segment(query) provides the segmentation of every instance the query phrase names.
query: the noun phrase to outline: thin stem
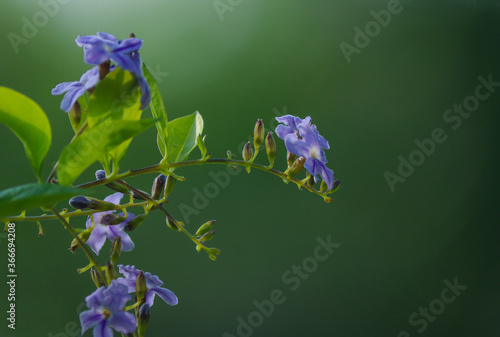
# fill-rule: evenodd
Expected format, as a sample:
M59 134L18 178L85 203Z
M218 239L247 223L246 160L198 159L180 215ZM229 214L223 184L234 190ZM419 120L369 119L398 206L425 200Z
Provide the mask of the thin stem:
M82 248L87 256L89 260L95 267L99 273L100 273L103 280L107 280L99 264L89 250L85 244L63 216L53 208L51 210L62 223L67 230L71 233L78 243Z

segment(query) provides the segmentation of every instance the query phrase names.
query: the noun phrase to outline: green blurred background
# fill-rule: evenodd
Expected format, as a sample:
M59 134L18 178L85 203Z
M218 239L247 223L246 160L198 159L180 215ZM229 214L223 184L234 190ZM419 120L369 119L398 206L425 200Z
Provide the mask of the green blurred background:
M343 42L354 45L355 27L363 28L374 18L370 12L387 9L389 1L308 1L220 0L232 9L218 15L212 1L65 1L16 54L7 36L9 32L22 35L23 17L31 20L43 7L36 1L4 0L0 3L0 84L22 92L37 101L47 113L53 128L53 144L44 168L45 176L72 135L66 114L58 109L62 97L51 97L50 90L60 82L77 80L88 67L82 61L82 50L75 45L74 37L104 31L124 39L131 31L144 40L141 56L150 67L163 73L159 85L171 120L198 110L204 116L208 148L214 157L223 157L228 149L234 152L251 135L255 121L260 117L268 127L276 114L309 115L333 148L327 152L330 166L342 183L331 204L261 172L236 175L205 208L189 218L188 229L193 231L206 220L217 219L214 245L224 252L215 263L196 251L186 236L168 230L160 214L153 214L145 225L131 235L137 248L122 255L121 261L157 274L181 301L173 308L158 300L153 307L148 336L237 336L238 316L246 320L255 309L253 302L269 299L272 289L282 289L286 298L263 323L253 329L252 336L498 336L499 267L498 248L498 133L500 90L495 91L455 130L443 120L444 112L474 94L480 76L500 81L499 51L500 6L498 1L401 1L399 13L347 62L339 46ZM44 224L45 236L39 237L33 223L17 223L17 330L9 330L3 313L0 336L76 336L77 307L94 288L88 274L78 275L74 270L87 264L84 254L67 252L72 237L55 220ZM1 189L35 181L19 140L0 124ZM397 173L400 155L406 158L417 148L413 140L429 138L435 128L443 128L448 138L392 192L383 174L387 171ZM197 190L202 191L212 179L210 173L225 171L225 167L209 166L177 170L188 179L175 187L168 209L181 218L181 204L192 206ZM341 246L293 291L282 280L283 273L312 255L318 241L329 237ZM152 165L160 160L153 128L134 140L121 170ZM466 287L453 303L440 307L441 291L455 278ZM440 312L417 324L408 322L412 315L429 306ZM0 277L0 313L7 311L5 277ZM154 175L129 180L140 188L149 191ZM6 275L6 239L1 237L1 274ZM278 169L285 167L285 148L279 141ZM78 181L90 181L97 166L93 166ZM104 261L109 242L99 258Z

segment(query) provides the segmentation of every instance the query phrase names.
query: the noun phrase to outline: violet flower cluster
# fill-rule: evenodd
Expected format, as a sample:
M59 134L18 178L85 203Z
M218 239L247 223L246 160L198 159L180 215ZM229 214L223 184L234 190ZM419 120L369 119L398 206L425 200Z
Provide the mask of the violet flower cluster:
M283 139L286 147L288 151L296 155L306 158L304 166L312 176L320 175L327 185L329 190L333 189L334 179L334 174L332 170L326 167L327 161L324 150L330 148L328 141L318 133L316 125L311 125L311 118L308 116L304 119L290 115L286 115L281 117L276 117L277 122L284 123L277 126L275 131L279 138Z
M107 33L99 32L95 35L83 36L78 36L75 41L79 47L83 47L84 53L84 61L88 64L96 66L88 71L81 77L79 81L71 82L64 82L57 85L52 91L52 95L58 95L66 93L62 101L60 106L62 110L68 112L82 95L96 85L100 79L99 65L105 62L110 61L133 74L137 79L141 92L141 109L145 109L149 105L151 97L149 86L143 74L142 67L142 62L139 54L139 50L142 45L142 40L134 37L128 38L124 40L118 40L112 35ZM116 66L112 65L109 70L112 71Z
M126 277L113 280L107 287L102 286L90 295L85 298L88 309L80 314L80 319L82 327L82 334L89 329L93 328L93 337L113 337L113 329L123 334L130 334L135 331L137 323L136 317L131 313L124 311L126 303L132 298L129 294L136 292L136 288L137 278L141 272L133 266L127 266L119 265L119 271ZM166 288L162 288L163 282L156 276L147 272L143 273L146 281L146 290L145 301L140 305L152 306L156 294L167 303L172 306L177 304L178 300L175 294Z

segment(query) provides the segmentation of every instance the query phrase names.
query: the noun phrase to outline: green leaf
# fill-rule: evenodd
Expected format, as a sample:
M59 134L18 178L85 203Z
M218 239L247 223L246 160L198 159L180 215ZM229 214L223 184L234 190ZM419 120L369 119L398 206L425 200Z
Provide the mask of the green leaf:
M168 134L169 136L167 141L168 157L167 156L168 163L174 163L186 160L191 152L197 145L197 137L202 133L204 124L202 116L197 112L193 113L193 114L176 119L168 123Z
M110 152L129 139L142 132L154 124L156 120L152 119L148 119L135 121L106 119L106 120L92 128L86 130L70 144L64 148L59 159L58 175L59 183L63 185L69 185L88 167L96 161L102 158L105 154Z
M71 125L76 135L81 128L85 122L87 118L87 113L88 101L89 97L87 91L84 95L79 97L77 101L80 106L80 112L81 114L80 119L77 124L76 122L71 116L73 112L71 109L69 113L68 114Z
M54 206L59 200L68 199L74 196L82 194L82 190L75 189L70 187L52 184L37 184L35 183L18 186L1 191L0 192L0 217L17 215L24 210L39 207L49 208Z
M163 157L165 157L167 149L168 130L167 126L168 120L167 115L161 95L159 88L155 79L145 64L143 64L143 68L144 76L149 84L151 95L151 101L150 106L151 112L153 117L159 119L156 123L156 127L158 132L157 137L157 142L159 150Z
M5 87L0 87L0 122L5 124L9 129L13 131L23 144L28 159L39 181L41 181L41 169L43 161L49 149L51 142L51 128L47 117L43 111L34 101L18 92Z
M109 118L117 119L125 119L136 120L140 118L141 111L138 106L140 106L140 90L135 76L129 72L117 67L114 71L110 72L97 86L90 97L87 114L88 124L90 128Z
M206 135L202 137L200 133L197 137L197 145L200 150L201 154L201 159L205 159L205 158L207 155L207 149L205 143L205 141Z

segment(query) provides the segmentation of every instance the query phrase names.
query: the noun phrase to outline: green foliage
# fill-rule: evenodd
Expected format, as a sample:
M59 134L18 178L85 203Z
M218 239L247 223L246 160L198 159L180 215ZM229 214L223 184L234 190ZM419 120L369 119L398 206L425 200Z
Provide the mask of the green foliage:
M47 117L43 111L34 101L18 92L5 87L0 87L0 122L4 123L9 129L13 131L23 144L28 159L39 181L41 181L41 169L43 161L49 149L51 142L51 128Z
M161 95L156 81L144 63L143 68L144 76L149 84L151 95L151 101L150 106L151 112L153 117L159 119L156 123L156 127L158 132L157 141L158 147L163 158L166 156L167 148L168 130L167 126L168 120L167 115Z
M19 186L7 189L0 192L0 217L18 214L24 210L39 207L44 207L46 208L53 207L56 202L60 200L65 199L81 194L83 191L71 187L51 184L38 184L34 183Z
M193 114L176 119L168 123L168 135L169 135L167 143L168 154L167 159L168 163L174 163L184 161L187 159L190 153L197 145L197 138L202 133L204 124L202 116L197 112L193 113Z
M133 121L129 120L114 120L109 118L94 127L86 130L70 144L64 148L59 159L58 178L60 184L69 185L88 167L93 163L131 138L142 132L154 124L156 120L150 119Z

